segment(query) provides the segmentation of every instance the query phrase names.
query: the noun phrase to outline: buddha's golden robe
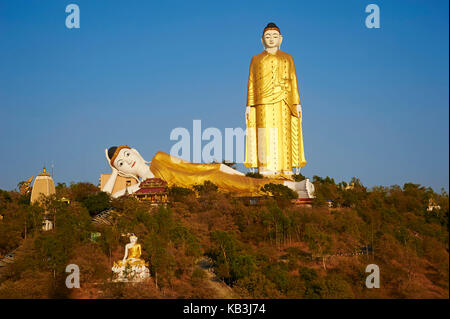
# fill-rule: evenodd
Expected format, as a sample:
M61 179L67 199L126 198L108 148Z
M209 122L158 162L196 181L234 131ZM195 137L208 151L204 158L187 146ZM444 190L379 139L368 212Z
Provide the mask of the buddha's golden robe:
M140 244L136 244L128 248L128 251L127 258L130 258L139 259L141 255L141 246Z
M119 267L126 266L124 267L130 266L128 267L137 266L147 266L149 265L145 261L140 259L141 255L141 245L139 244L135 244L127 249L127 258L123 264L123 261L118 261L117 263L113 262L115 267Z
M221 171L219 163L201 164L188 162L181 159L159 151L152 159L150 169L155 176L164 180L171 186L177 185L178 187L192 188L193 185L202 184L206 181L210 181L216 185L220 191L237 194L235 196L260 196L265 194L260 189L266 184L270 183L283 184L282 180L266 178L260 179L239 175L231 174Z
M301 117L297 115L296 105L300 104L295 66L291 55L279 50L274 54L265 51L253 57L251 61L248 83L247 106L251 106L249 118L247 122L247 132L245 166L249 168L259 168L260 173L269 172L281 172L274 177L290 177L293 167L302 167L306 165L303 144Z

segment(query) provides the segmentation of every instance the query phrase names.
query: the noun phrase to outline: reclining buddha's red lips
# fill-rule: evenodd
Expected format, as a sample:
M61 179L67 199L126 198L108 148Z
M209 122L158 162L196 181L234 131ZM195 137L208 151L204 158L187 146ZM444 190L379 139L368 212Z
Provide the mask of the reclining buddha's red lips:
M134 167L134 166L136 162L137 161L133 162L132 166L130 167Z

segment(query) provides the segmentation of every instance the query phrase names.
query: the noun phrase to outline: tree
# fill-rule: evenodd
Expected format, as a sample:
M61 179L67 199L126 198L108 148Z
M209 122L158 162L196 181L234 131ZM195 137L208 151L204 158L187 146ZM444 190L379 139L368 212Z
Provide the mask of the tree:
M170 198L171 196L172 201L179 202L180 202L184 201L187 196L194 195L195 193L192 189L188 188L180 187L175 185L171 187L170 186L168 191L169 193Z
M244 175L248 177L261 179L264 177L258 172L248 172Z
M194 190L200 195L206 195L216 193L219 187L210 181L208 180L202 184L198 184L193 186Z
M312 252L317 255L320 259L321 257L324 270L326 270L326 262L327 254L331 253L332 244L332 240L330 235L325 232L320 231L316 225L310 223L306 225L304 238L307 241Z
M97 193L91 194L84 198L82 202L83 204L87 209L90 215L93 216L98 214L110 208L111 207L110 202L110 198L108 194L104 192L99 192Z
M322 281L320 279L317 273L314 269L302 266L299 270L300 277L304 283L304 293L303 297L309 299L317 299L322 298L326 288Z
M296 174L293 176L295 181L298 182L302 181L306 179L306 177L300 173L298 174Z
M99 192L99 188L96 186L92 184L88 183L74 183L76 184L71 184L69 188L69 193L68 195L71 200L74 200L78 202L83 202L85 198L92 194L95 194Z
M232 284L236 281L250 275L255 269L255 262L254 257L246 253L242 248L242 243L235 239L235 237L226 232L220 231L216 231L210 234L213 245L208 254L213 260L216 267L217 275L228 284Z
M298 198L298 194L287 186L280 184L268 183L261 187L261 191L267 194L276 198L277 199L283 199L290 200Z

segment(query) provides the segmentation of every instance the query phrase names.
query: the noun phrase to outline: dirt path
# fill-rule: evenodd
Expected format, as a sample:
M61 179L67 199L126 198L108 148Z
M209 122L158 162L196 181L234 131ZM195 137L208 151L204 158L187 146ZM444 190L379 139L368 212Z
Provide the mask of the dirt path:
M204 256L198 260L197 265L200 269L204 270L207 277L206 279L209 286L217 293L212 298L227 299L233 299L240 298L229 286L224 283L214 274L213 269L212 263L210 259Z

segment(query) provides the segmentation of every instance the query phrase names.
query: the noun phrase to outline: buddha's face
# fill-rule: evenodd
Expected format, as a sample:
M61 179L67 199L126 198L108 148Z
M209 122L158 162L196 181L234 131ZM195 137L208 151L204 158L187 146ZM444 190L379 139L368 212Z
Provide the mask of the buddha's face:
M126 148L122 148L113 163L115 168L120 172L126 175L139 175L139 171L145 163L140 155L135 151L137 150Z
M130 236L129 238L131 243L135 244L137 241L137 237L135 236Z
M282 37L280 33L276 30L269 30L265 32L262 39L264 44L265 48L273 48L280 47L282 39Z

